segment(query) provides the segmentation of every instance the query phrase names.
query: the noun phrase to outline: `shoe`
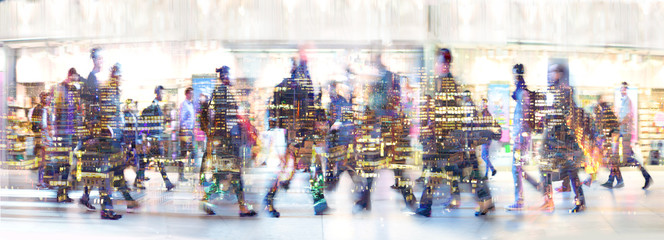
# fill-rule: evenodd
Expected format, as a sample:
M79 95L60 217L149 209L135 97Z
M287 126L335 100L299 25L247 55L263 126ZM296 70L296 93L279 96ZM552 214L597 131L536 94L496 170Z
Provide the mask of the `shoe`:
M73 202L73 198L72 200L69 196L64 196L64 199L60 200L62 198L58 198L57 201L59 203L69 203Z
M391 185L390 188L395 190L399 190L401 188L395 184L393 185Z
M493 203L492 205L486 208L475 212L475 216L482 216L486 215L490 212L496 211L495 210L495 206Z
M79 204L83 205L86 209L88 211L94 211L97 209L94 206L89 203L89 201L81 199L79 200Z
M553 212L555 208L553 201L545 201L545 203L539 207L539 210L547 212Z
M188 180L182 176L183 177L181 177L177 180L180 182L188 182Z
M145 176L143 177L143 181L148 181L151 179L149 177Z
M620 182L617 182L615 186L612 187L614 188L620 188L624 187L624 183L623 181L619 181Z
M201 209L208 215L214 215L216 214L212 208L212 204L211 204L207 202L202 202L201 205Z
M314 207L315 215L322 215L326 212L327 212L329 208L325 199L322 199L320 200L314 204Z
M505 209L508 211L519 211L523 210L523 206L524 207L523 203L517 202L511 205L506 206Z
M366 203L362 203L358 201L353 208L352 212L354 213L352 214L357 214L362 212L365 211L370 211L371 209L370 205Z
M562 186L554 189L556 190L554 191L559 192L570 192L571 190L572 189Z
M171 182L171 184L168 184L166 187L167 191L170 191L175 188L175 184L174 186Z
M142 183L138 182L134 182L133 186L137 189L145 190L146 188Z
M136 209L140 207L140 206L137 201L128 201L127 206L127 211L128 213L132 213L135 212Z
M268 215L271 217L275 218L279 218L280 217L280 213L279 212L275 210L270 210L272 211L268 211Z
M443 204L444 208L449 210L450 209L458 209L459 207L459 200L457 200L453 197L449 197Z
M290 181L281 181L280 180L279 185L282 189L287 190L289 189Z
M582 183L588 187L590 187L592 183L592 180L593 179L589 178L587 179Z
M575 208L569 210L570 213L576 213L580 212L585 211L585 205L576 205Z
M492 170L492 176L495 176L497 174L497 170L493 169Z
M653 183L652 177L648 175L645 179L645 183L643 187L641 188L644 190L648 189L651 184Z
M426 180L425 179L424 177L420 177L416 179L415 182L420 183L422 183Z
M607 182L600 185L600 186L605 187L610 189L613 188L613 182L608 182L607 180Z
M113 220L117 220L123 217L122 216L122 215L114 213L112 210L104 210L102 211L101 212L101 218L104 219Z
M422 216L426 217L430 217L431 215L431 209L429 208L425 208L421 207L416 210L416 214Z
M253 217L257 215L257 213L255 211L251 210L247 211L249 212L240 212L239 215L241 217Z

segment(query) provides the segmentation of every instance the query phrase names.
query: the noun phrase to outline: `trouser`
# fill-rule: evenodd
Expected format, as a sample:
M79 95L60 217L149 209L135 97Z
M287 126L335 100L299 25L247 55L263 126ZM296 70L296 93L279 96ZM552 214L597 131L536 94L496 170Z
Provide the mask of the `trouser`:
M622 133L614 145L614 149L619 150L622 146L622 159L619 159L620 162L613 162L609 165L610 173L608 182L613 183L614 179L619 182L623 182L622 175L620 169L621 166L633 166L638 167L642 174L645 179L649 178L650 176L646 169L642 165L641 163L637 161L634 157L634 153L631 144L631 140L632 136L631 133ZM617 145L621 143L621 146Z
M523 178L531 184L531 185L536 186L539 184L537 180L528 174L523 170L523 166L528 160L529 155L528 151L531 139L528 134L519 134L515 139L513 154L513 160L512 173L514 181L515 191L515 201L518 203L523 203L524 199L523 194Z
M459 183L461 182L463 171L463 167L456 164L452 164L442 168L434 167L430 169L430 173L438 176L428 176L425 185L420 202L420 208L430 210L433 202L433 198L436 189L441 183L445 182L450 185L450 190L452 199L451 206L458 206L460 198L460 192ZM492 198L488 183L485 179L471 176L476 174L471 174L470 182L472 191L475 193L474 199L478 202L483 202L488 201Z
M243 180L242 178L241 171L221 171L213 173L212 180L206 184L203 184L205 194L202 200L207 201L211 200L212 195L221 193L223 189L221 188L223 185L222 181L229 180L230 177L230 184L237 197L237 201L240 207L245 206L245 200Z
M124 172L125 167L119 167L113 170L114 174L113 181L112 183L115 188L122 193L124 199L128 201L134 201L134 200L130 194L130 190L127 184L125 179Z
M487 177L489 172L494 170L495 169L490 160L490 142L486 143L481 145L481 157L485 163L485 177Z
M327 203L324 196L325 181L325 177L324 177L322 164L321 159L313 158L311 162L310 173L310 182L311 192L313 200L314 205L314 209L318 214L318 212L327 208ZM287 174L287 181L291 180L294 174L294 169L293 171L285 172L284 169L288 167L287 161L286 163L282 163L282 169L275 176L271 182L269 190L265 197L264 202L269 211L275 211L274 206L274 199L278 191L279 187L279 181L282 174ZM296 162L293 165L295 169Z
M394 171L395 179L395 185L402 195L404 202L407 206L412 206L415 204L416 200L413 191L412 185L410 179L405 176L405 170L400 168L396 168L392 171Z
M145 177L145 171L149 163L149 158L157 156L159 159L156 165L157 168L160 173L166 187L172 189L173 185L169 179L165 169L165 165L164 160L165 157L163 143L157 138L153 138L151 141L152 145L147 152L146 156L139 154L139 170L136 176L135 182L142 183Z
M56 197L58 202L64 201L69 198L68 193L69 188L68 179L70 172L70 164L62 162L54 162L45 166L42 174L42 179L50 179L48 185L57 187L57 193Z
M100 201L101 199L101 209L102 213L104 212L113 211L113 206L111 198L112 192L111 183L112 179L107 179L102 180L101 186L98 186ZM85 185L83 194L80 200L84 203L89 203L90 197L90 191L94 186Z
M196 150L194 146L194 135L193 130L180 130L180 157L181 161L178 161L178 172L180 180L184 177L184 168L193 164L194 164L196 157Z
M579 169L572 163L568 162L560 168L559 173L560 175L558 180L562 180L565 178L569 178L575 195L575 205L580 206L585 204L585 199L584 194L582 188L582 183L579 178L578 173ZM553 176L551 171L541 171L541 182L543 187L542 192L545 198L545 202L551 202L553 194L552 182L554 181Z

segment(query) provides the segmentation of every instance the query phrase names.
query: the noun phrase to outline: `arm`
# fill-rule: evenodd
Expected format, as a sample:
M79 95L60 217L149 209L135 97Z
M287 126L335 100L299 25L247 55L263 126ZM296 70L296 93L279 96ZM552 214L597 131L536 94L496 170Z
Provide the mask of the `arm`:
M181 103L179 110L179 130L185 129L184 128L183 126L186 126L185 122L188 121L185 106L185 102Z

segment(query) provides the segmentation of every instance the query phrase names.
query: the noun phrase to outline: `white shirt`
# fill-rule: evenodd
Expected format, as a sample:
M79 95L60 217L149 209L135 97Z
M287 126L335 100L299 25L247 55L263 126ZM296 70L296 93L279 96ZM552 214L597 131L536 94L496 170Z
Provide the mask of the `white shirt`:
M194 107L192 101L186 100L184 100L181 105L180 108L179 118L180 122L180 129L185 130L192 130L194 129L195 117Z

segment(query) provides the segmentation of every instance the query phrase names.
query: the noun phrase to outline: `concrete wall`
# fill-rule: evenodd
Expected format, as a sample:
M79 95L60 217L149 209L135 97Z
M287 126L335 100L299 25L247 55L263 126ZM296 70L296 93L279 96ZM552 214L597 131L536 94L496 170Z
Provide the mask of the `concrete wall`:
M384 43L399 41L496 44L517 43L562 45L567 46L613 46L655 49L664 49L664 32L660 28L664 23L664 1L614 0L572 0L550 1L515 0L486 0L472 1L450 0L385 0L367 1L345 0L198 0L194 1L176 0L58 0L46 1L24 0L9 0L0 2L0 27L0 40L23 39L51 39L96 41L101 42L212 40L239 41L273 41L296 42L304 41L357 42L377 41Z

